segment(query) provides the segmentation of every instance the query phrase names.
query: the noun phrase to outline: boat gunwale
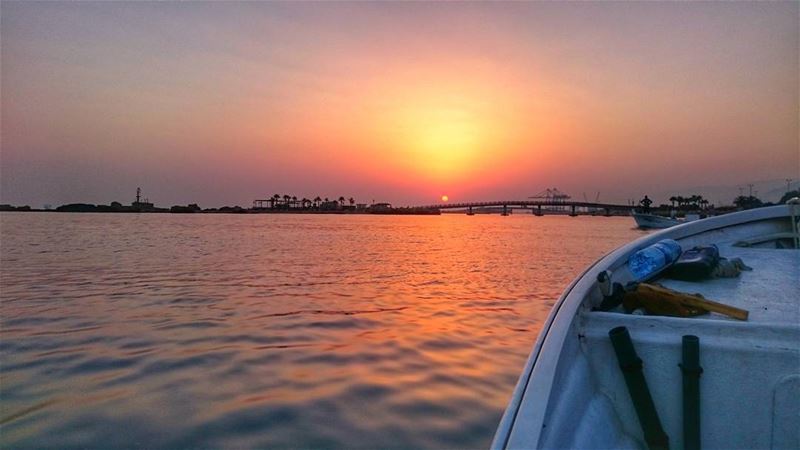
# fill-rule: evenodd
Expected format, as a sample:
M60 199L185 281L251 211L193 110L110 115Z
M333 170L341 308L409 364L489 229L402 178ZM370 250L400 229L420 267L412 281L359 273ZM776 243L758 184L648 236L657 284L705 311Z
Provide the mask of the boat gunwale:
M552 309L538 336L498 426L490 448L495 449L507 448L521 407L532 378L538 374L540 378L545 377L546 385L538 386L537 390L544 395L543 401L536 403L536 423L542 423L551 397L550 393L560 357L560 350L563 346L572 321L583 303L589 288L595 283L597 273L603 270L615 269L625 264L628 256L638 250L665 238L682 239L695 235L729 227L743 225L753 222L789 217L791 205L779 205L775 206L742 211L695 221L687 222L640 237L609 252L592 263L568 285ZM542 430L541 426L527 427L527 431L534 434L530 442L539 442ZM549 369L546 373L539 358L544 349L550 349L550 358L544 362L549 364ZM570 315L561 328L553 328L562 313ZM537 397L535 392L527 397ZM580 284L582 289L575 291Z

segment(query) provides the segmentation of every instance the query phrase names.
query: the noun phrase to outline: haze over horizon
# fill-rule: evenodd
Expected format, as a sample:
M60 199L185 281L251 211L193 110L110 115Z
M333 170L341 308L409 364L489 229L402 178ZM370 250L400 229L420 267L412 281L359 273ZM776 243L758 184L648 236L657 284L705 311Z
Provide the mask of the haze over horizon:
M690 186L733 186L758 180L800 179L800 2L629 3L345 3L3 2L0 7L0 67L2 99L0 202L40 207L44 204L130 202L138 185L158 205L198 203L202 206L243 205L275 193L413 204L435 203L443 194L456 201L530 196L547 187L617 202L649 193L680 192Z

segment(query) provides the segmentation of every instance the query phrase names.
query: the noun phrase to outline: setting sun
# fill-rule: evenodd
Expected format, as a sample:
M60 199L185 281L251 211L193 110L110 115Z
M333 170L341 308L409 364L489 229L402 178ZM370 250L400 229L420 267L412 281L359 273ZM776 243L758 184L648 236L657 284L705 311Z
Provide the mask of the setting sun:
M429 67L424 69L399 69L390 78L382 78L370 85L361 96L365 113L360 131L368 130L369 138L364 138L363 148L373 148L376 141L381 144L380 161L390 161L394 172L421 185L432 187L436 185L466 183L479 178L477 174L487 172L488 167L516 150L516 141L530 136L530 124L522 132L515 117L532 117L529 113L522 114L514 95L485 69L479 67L466 76L461 76L452 68Z
M446 202L450 199L449 198L447 195L442 195L441 197L441 201Z
M442 101L440 105L435 102L417 101L401 106L400 118L398 122L402 131L402 137L396 142L402 150L402 154L407 155L412 171L437 180L452 180L473 169L480 157L480 148L488 142L487 123L482 118L480 113L463 107L459 108L449 105L447 101ZM428 96L418 92L413 95L418 98Z

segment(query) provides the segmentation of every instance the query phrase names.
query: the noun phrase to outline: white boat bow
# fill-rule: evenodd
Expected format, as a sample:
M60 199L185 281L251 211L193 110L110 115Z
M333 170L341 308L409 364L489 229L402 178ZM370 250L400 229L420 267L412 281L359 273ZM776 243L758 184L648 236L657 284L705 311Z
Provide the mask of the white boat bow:
M632 215L638 227L644 229L663 229L672 227L681 223L678 219L651 214L634 212Z
M800 254L800 249L775 249L775 241L796 232L790 220L790 206L784 205L746 211L686 223L649 235L616 249L593 264L569 285L551 311L534 346L494 437L492 449L585 448L646 448L642 431L607 333L616 326L627 326L637 351L644 362L644 372L659 416L673 448L683 448L682 431L681 336L691 334L700 338L700 363L704 370L700 383L702 445L706 448L800 448ZM631 281L626 262L632 253L665 238L676 239L685 250L696 245L718 244L722 257L741 257L753 270L737 278L690 282L659 280L666 286L686 293L701 293L707 298L751 311L748 322L734 321L717 314L688 318L667 317L591 311L603 299L596 280L600 272L612 270L615 282ZM731 245L739 241L750 241L755 247L744 248Z

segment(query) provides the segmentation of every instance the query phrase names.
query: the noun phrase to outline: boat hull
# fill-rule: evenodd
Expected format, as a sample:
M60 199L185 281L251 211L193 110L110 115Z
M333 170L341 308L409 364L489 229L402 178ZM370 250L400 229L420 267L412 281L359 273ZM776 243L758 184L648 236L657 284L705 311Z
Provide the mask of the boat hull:
M665 229L682 223L676 219L650 214L636 213L632 213L633 217L638 227L644 229Z

